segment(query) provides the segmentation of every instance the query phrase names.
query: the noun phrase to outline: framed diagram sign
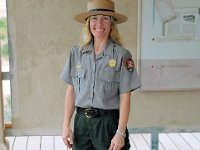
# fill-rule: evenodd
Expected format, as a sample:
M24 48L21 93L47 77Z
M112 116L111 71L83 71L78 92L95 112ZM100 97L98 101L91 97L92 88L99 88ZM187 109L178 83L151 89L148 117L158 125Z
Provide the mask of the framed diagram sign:
M138 12L139 17L138 22L138 36L139 68L139 73L141 77L142 85L141 90L149 91L164 90L173 90L196 89L200 89L200 0L141 0L137 2L139 3Z

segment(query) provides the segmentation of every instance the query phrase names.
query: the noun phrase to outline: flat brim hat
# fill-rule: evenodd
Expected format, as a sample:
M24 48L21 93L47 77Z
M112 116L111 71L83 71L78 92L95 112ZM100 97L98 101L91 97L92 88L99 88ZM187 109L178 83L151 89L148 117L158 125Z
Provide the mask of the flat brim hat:
M124 15L120 13L116 13L115 10L115 5L113 1L111 0L88 0L87 7L87 12L84 12L79 14L74 17L75 20L82 23L86 23L87 18L94 15L99 15L97 14L112 16L115 20L117 24L123 23L123 22L127 21L127 17Z

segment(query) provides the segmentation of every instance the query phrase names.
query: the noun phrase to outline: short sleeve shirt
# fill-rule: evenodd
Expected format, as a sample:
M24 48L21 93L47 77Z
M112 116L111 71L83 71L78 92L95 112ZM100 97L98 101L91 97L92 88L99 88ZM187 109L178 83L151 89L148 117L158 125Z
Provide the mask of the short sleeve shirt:
M124 63L126 59L132 60L132 56L130 52L120 46L110 39L109 39L106 45L100 54L95 56L93 49L93 43L90 44L87 49L83 50L77 45L72 47L68 60L61 75L61 79L70 84L74 87L75 91L75 106L85 108L91 107L103 109L119 109L120 94L127 92L132 91L140 87L141 85L140 79L135 68L131 70L128 69L126 64Z

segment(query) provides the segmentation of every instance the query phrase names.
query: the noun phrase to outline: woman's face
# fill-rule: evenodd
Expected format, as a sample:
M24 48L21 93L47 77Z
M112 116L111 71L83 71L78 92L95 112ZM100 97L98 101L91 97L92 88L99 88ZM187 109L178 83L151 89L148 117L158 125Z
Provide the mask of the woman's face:
M102 15L94 15L96 16L91 16L90 19L90 30L94 37L95 38L101 39L108 38L109 34L110 34L111 26L111 18L110 16Z

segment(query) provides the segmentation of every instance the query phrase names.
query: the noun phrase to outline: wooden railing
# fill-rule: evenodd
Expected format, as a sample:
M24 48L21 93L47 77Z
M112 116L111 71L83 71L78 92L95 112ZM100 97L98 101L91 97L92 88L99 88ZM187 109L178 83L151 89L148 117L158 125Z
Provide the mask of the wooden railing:
M159 134L162 133L185 133L200 132L200 126L186 127L179 127L175 126L177 127L161 126L154 126L152 127L148 127L134 128L130 128L129 130L130 134L137 133L150 133L151 135L151 150L159 150Z
M4 108L3 101L2 82L2 77L1 64L1 60L0 63L0 149L3 150L8 150L9 148L7 141L5 139L5 132L4 117ZM0 51L1 53L1 40L0 42ZM1 54L0 53L0 58L1 58Z

